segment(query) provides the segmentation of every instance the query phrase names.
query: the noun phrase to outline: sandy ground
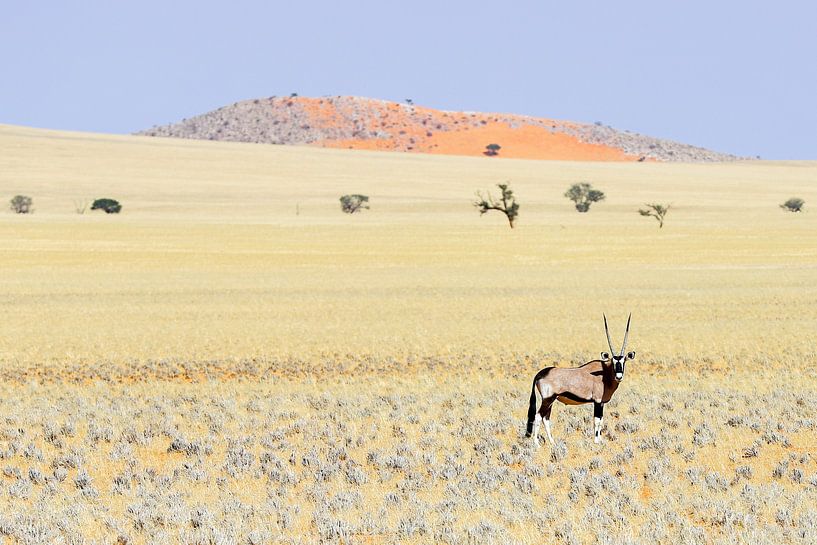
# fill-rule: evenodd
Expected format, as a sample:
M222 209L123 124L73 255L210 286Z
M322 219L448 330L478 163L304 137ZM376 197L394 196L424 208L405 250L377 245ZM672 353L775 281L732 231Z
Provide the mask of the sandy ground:
M699 165L607 162L551 162L415 155L78 134L0 126L0 190L33 196L34 215L0 214L0 459L0 538L12 543L98 542L151 543L477 542L638 543L811 543L817 535L815 353L812 331L817 330L817 215L785 213L777 206L792 195L817 203L817 164L764 162ZM522 436L532 375L542 366L580 364L606 349L601 313L606 311L617 343L628 312L634 312L630 346L639 353L607 411L603 446L592 445L589 407L556 407L556 447L537 450ZM516 229L492 213L482 218L470 203L475 192L509 181L522 204ZM589 181L608 197L579 215L563 194L571 182ZM75 202L99 197L119 198L123 214L75 213ZM341 213L337 198L344 193L367 193L373 208L353 217ZM664 228L636 212L646 202L673 203Z

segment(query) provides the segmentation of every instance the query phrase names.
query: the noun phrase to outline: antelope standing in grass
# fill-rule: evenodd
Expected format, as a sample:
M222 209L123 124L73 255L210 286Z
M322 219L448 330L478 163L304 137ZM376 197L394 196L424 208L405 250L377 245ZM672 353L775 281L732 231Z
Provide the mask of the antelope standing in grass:
M603 406L609 401L623 379L626 360L635 358L635 351L625 353L627 345L631 314L628 319L622 347L618 355L615 355L605 315L604 322L610 353L602 351L600 360L594 360L575 368L564 368L548 367L538 372L534 377L528 414L526 437L533 435L536 446L540 446L538 436L540 424L544 420L548 441L553 445L550 420L552 405L557 400L567 405L578 405L592 402L594 406L594 442L600 443L603 420ZM537 388L542 399L540 410L536 412L536 394Z

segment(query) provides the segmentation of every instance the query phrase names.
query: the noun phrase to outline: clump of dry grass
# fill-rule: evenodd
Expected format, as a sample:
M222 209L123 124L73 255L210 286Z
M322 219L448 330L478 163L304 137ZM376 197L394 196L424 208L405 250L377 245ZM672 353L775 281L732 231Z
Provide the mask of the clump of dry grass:
M308 541L364 543L372 539L417 543L526 542L543 539L559 543L620 543L739 542L753 535L770 542L808 543L816 537L817 464L810 450L817 425L817 405L799 388L757 404L758 393L749 373L725 386L704 387L689 378L632 372L608 408L603 445L592 444L590 408L557 406L554 411L555 448L536 449L523 437L526 399L524 381L485 378L497 370L484 370L467 379L456 373L377 376L310 385L297 381L184 384L158 381L147 385L2 385L0 447L4 467L0 481L0 533L15 542L40 543L93 537L105 542L149 543L154 541L288 543L298 536ZM781 378L809 389L816 385L794 373ZM745 445L756 443L757 455L745 458ZM771 433L786 434L786 442Z

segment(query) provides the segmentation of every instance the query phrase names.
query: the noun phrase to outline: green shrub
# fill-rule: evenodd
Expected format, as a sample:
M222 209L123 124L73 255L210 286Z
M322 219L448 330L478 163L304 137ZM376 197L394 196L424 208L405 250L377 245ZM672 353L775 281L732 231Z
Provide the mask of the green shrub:
M488 156L497 156L501 147L499 144L493 143L486 146L486 151L482 153Z
M91 210L96 210L100 209L105 211L107 214L120 213L122 206L119 202L113 199L107 198L101 198L97 199L92 203Z
M10 203L10 207L13 212L20 214L27 214L33 212L32 206L33 202L32 198L27 196L21 195L17 195L11 199Z
M803 199L795 197L792 197L779 206L784 210L792 212L801 212L805 203Z
M369 197L364 195L356 194L351 194L340 197L341 208L343 212L351 214L361 211L363 209L369 209L368 203Z

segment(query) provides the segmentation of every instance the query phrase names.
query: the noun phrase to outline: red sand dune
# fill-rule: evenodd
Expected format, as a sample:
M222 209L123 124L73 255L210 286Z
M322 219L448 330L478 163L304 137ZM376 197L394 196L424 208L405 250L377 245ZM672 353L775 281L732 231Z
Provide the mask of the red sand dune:
M325 147L374 150L409 151L434 154L484 156L487 144L498 143L502 147L495 157L600 161L636 161L638 156L628 155L618 148L597 144L584 143L574 136L538 126L521 123L513 118L518 116L499 116L495 114L445 112L428 108L386 102L368 106L380 110L380 115L371 117L367 128L373 131L385 129L391 133L389 137L379 138L323 139L315 143ZM305 111L310 113L314 123L329 128L344 122L350 112L339 112L336 104L312 98L294 97L293 101L301 104ZM553 127L565 126L565 122L539 119Z
M431 136L417 135L412 151L434 154L484 156L486 143L497 143L502 147L496 157L531 159L606 161L637 161L637 156L627 155L622 150L605 145L584 143L572 136L561 133L553 133L545 129L529 126L515 128L503 123L492 123L484 127L446 132L441 132ZM353 140L327 140L320 142L321 146L353 149L390 150L397 149L394 143L389 140L379 139Z

